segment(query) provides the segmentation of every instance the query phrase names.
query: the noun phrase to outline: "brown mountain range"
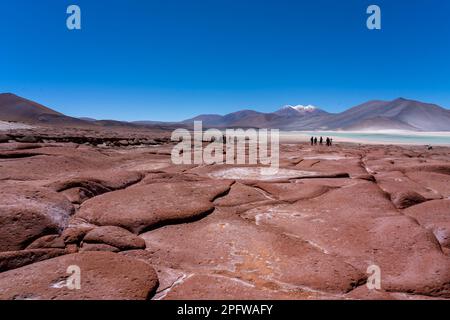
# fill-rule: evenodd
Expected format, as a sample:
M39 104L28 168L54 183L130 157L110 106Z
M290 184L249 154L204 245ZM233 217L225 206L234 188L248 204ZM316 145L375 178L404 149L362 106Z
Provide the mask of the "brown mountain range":
M124 127L161 126L168 125L172 127L177 125L182 126L190 125L195 121L202 121L205 127L229 128L233 127L278 128L282 130L385 130L390 129L420 131L450 131L450 111L437 105L401 98L390 101L384 101L376 100L367 102L349 109L341 113L330 113L312 106L286 106L273 113L266 113L250 110L244 110L224 115L211 114L203 115L177 123L169 123L150 121L127 122L108 120L98 120L87 118L76 118L67 116L43 105L10 93L0 94L0 120L36 124L78 126L104 126Z

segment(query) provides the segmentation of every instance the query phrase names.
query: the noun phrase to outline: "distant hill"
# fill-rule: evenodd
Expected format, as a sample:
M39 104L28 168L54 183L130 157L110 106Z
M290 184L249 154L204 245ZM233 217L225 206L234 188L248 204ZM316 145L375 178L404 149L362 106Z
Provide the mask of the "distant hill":
M207 115L201 115L194 118L183 121L183 123L191 123L194 121L202 121L204 126L229 127L266 127L278 118L280 117L275 114L268 113L264 113L251 110L243 110L237 112L231 113L224 116L211 114Z
M172 130L178 127L188 127L180 123L172 123L152 121L131 122L112 120L97 120L93 118L86 117L78 118L70 117L38 103L18 96L10 93L0 94L0 121L4 121L35 125L58 126L98 128L102 127L117 128L145 129ZM13 126L18 128L18 125Z
M231 127L242 126L240 127L278 128L284 130L400 130L423 131L450 131L450 111L434 104L424 103L417 101L400 98L391 101L374 100L351 108L341 113L333 114L312 106L285 106L272 113L263 113L247 110L236 112L222 116L218 115L203 115L184 121L184 123L190 123L195 120L202 120L205 126Z
M401 130L416 131L418 129L408 124L398 120L394 120L389 118L383 117L375 117L373 118L365 119L345 127L345 130L350 131L366 131L389 130Z
M194 121L202 121L204 127L230 128L277 128L283 130L395 130L430 131L450 131L450 111L437 105L401 98L390 101L373 100L351 108L341 113L333 114L311 105L305 106L299 105L295 106L287 105L272 113L265 113L252 110L242 110L225 115L211 114L200 115L194 118L179 122L140 121L130 122L111 120L97 120L90 118L75 118L67 116L45 106L10 93L0 94L0 120L34 124L77 126L128 127L136 128L140 127L163 128L190 127Z
M271 113L264 113L251 110L245 110L239 111L222 116L215 114L201 115L194 118L183 121L183 123L191 123L194 121L202 121L204 126L215 127L236 127L275 128L285 128L299 121L308 121L308 119L313 119L330 114L318 108L311 106L285 106L275 112Z
M78 119L85 121L93 122L97 121L96 119L88 117L79 117Z
M71 125L85 125L88 123L83 120L66 116L54 110L35 102L10 93L0 94L0 120L11 121L32 124L47 124L54 125L58 124Z
M326 123L327 128L332 129L341 129L346 130L358 128L361 129L367 129L377 124L378 127L385 129L402 129L422 131L450 131L450 111L436 105L402 98L399 98L392 101L370 101L352 108L348 110L336 115Z

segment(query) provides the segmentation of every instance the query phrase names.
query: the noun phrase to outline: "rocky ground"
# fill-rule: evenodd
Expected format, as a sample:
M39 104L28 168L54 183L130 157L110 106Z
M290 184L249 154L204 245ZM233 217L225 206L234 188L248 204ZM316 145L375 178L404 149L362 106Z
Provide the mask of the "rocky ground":
M54 132L49 129L36 133L31 130L8 132L0 137L0 299L407 299L450 298L450 148L439 147L363 146L348 144L312 147L306 144L284 144L280 146L281 167L277 177L262 176L257 166L198 165L172 165L170 157L172 147L167 134L162 132L125 134L89 132ZM72 290L66 286L67 266L78 265L81 271L81 288ZM378 265L381 271L381 290L369 290L366 286L369 265Z

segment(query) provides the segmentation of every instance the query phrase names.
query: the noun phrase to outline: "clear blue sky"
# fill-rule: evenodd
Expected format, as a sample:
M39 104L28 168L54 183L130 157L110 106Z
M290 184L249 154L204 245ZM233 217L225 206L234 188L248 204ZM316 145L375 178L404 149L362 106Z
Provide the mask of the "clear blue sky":
M42 103L69 115L124 120L180 120L202 113L226 113L246 108L269 112L285 104L313 104L332 112L338 112L370 99L391 99L401 96L450 107L450 1L446 0L328 0L293 1L275 0L75 0L0 0L0 92L12 92ZM69 31L66 27L66 7L71 4L80 5L82 12L82 31ZM377 3L382 9L382 31L371 31L366 28L366 7Z

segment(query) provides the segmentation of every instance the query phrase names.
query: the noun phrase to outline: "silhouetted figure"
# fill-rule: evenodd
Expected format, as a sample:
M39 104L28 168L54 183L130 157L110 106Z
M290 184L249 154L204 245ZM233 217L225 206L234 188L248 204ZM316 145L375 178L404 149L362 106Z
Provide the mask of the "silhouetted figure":
M314 137L311 137L310 142L311 140L311 146L313 146L314 142Z
M314 140L314 144L317 145L317 137L315 137Z
M320 143L321 146L323 143L323 139L321 135L320 140L319 144Z
M329 146L330 146L330 139L328 136L326 139L326 145Z

